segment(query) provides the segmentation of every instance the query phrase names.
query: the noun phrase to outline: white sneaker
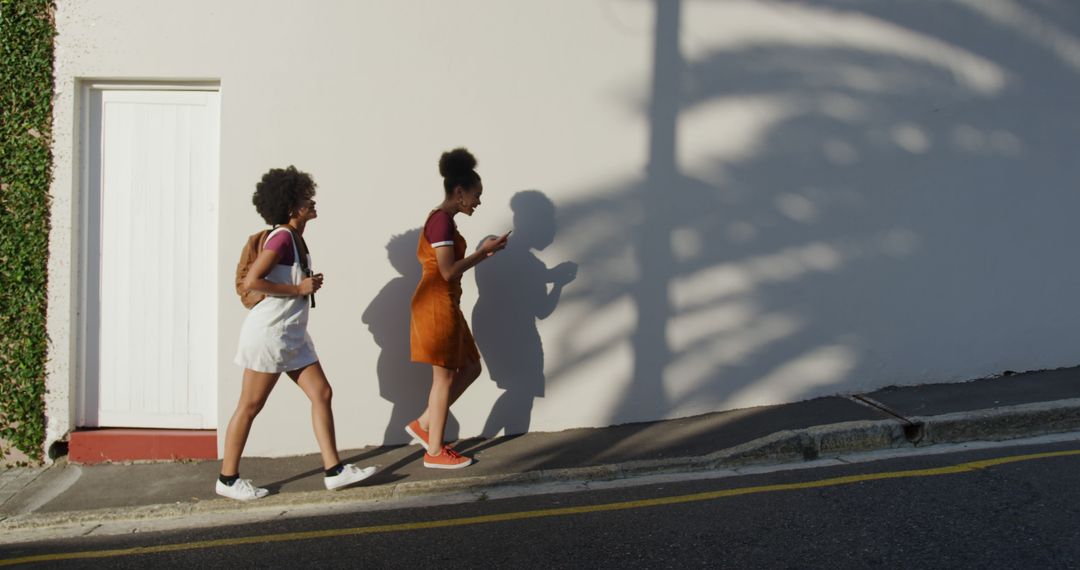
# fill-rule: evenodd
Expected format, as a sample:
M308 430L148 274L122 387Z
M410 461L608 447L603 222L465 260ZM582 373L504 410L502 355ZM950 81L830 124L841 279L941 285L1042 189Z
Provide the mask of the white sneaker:
M371 466L364 468L360 468L353 464L346 464L338 475L328 477L324 477L324 483L327 490L335 490L349 485L358 482L371 476L378 470L377 466Z
M248 501L266 497L270 492L266 489L253 486L250 479L238 479L230 486L225 484L218 480L216 484L216 494L229 498L242 501Z

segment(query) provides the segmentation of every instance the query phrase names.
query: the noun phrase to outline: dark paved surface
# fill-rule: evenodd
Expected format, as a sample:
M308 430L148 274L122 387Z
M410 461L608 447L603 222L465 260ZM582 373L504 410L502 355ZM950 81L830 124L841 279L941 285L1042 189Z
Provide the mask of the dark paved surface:
M46 566L130 568L192 566L235 567L269 566L410 568L440 566L459 568L672 568L695 567L724 568L1080 568L1080 455L993 466L981 471L926 477L889 479L826 487L744 495L671 505L358 536L312 539L53 563ZM494 500L447 507L430 507L282 521L255 525L117 537L98 537L0 548L0 558L49 553L183 543L217 538L401 523L646 499L770 484L811 481L840 476L946 466L974 460L1080 447L1075 443L1009 447L741 477L579 493Z
M381 465L383 469L364 484L368 485L590 466L641 460L704 455L780 431L843 421L885 419L889 416L843 398L827 397L794 404L730 411L674 420L498 438L464 440L455 447L477 458L477 464L466 469L451 471L425 469L422 465L419 445L372 448L342 452L342 461ZM69 465L48 471L37 484L44 485L63 479L65 470L77 469L81 471L75 485L35 511L43 513L217 499L212 489L220 466L217 461L202 462L104 465L77 467ZM241 465L241 474L276 493L323 490L321 460L315 455L275 459L245 458ZM140 481L139 485L117 485L117 481ZM18 507L17 500L4 508L11 509Z
M926 416L994 408L1002 406L1042 402L1080 397L1080 370L1073 368L1016 374L956 384L932 384L910 387L891 387L868 394L872 398L907 416Z
M421 467L419 445L361 449L342 452L343 460L363 465L380 464L383 470L363 484L372 485L497 474L510 474L546 469L583 467L639 460L702 456L778 432L854 420L886 420L894 417L838 396L789 404L723 412L689 418L595 429L581 429L459 442L457 448L474 456L478 464L458 471L431 470ZM0 516L29 512L48 513L199 501L217 498L212 489L220 466L218 461L199 462L84 466L60 465L43 473L34 483L0 506ZM872 397L907 415L931 415L1080 397L1080 367L1055 371L1028 373L971 382L886 389L871 393ZM241 465L241 474L276 493L322 490L322 472L318 455L273 459L245 458ZM73 479L75 484L41 505L31 503L45 492Z

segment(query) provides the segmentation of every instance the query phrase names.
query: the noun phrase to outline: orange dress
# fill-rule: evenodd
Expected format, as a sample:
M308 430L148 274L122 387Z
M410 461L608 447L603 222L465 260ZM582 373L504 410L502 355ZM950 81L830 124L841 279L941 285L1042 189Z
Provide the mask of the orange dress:
M461 277L450 281L444 279L438 268L435 249L421 230L417 252L417 256L422 268L422 276L412 299L410 333L412 361L427 363L451 369L456 369L480 360L479 352L460 307L461 289ZM466 253L466 241L454 227L453 246L455 261L463 259ZM438 209L428 215L428 221Z

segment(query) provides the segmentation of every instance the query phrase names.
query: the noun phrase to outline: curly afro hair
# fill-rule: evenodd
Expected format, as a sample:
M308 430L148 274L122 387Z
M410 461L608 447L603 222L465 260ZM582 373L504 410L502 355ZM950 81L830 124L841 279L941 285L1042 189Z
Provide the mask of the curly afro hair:
M480 183L480 177L475 171L477 160L467 149L460 147L442 154L439 161L439 173L444 179L444 189L447 195L451 194L455 188L459 186L469 190L475 187Z
M307 173L298 170L291 165L284 169L270 169L256 186L252 201L261 217L270 225L279 225L287 223L292 215L304 201L311 199L315 194L316 185L311 176Z

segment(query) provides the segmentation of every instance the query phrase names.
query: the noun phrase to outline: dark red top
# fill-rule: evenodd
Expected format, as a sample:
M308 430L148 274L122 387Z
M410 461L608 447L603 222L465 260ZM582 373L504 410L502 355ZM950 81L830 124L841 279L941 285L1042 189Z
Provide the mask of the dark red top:
M277 264L289 266L293 265L295 261L295 256L291 232L287 230L286 231L278 232L269 238L264 245L264 249L278 253L279 256Z
M454 238L455 226L451 216L446 212L442 210L436 210L429 218L425 225L424 230L425 236L433 248L436 248L454 245Z

